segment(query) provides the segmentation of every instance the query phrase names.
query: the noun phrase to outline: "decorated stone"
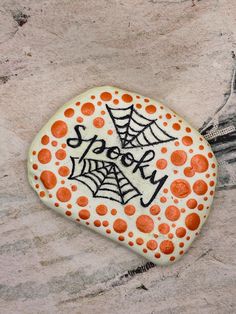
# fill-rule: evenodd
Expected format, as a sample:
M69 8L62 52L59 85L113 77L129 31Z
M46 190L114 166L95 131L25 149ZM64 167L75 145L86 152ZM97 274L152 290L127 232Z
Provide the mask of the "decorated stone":
M29 151L28 168L29 182L40 198L45 204L59 213L123 245L140 254L156 264L163 265L176 261L186 252L200 231L208 216L212 202L216 183L217 167L216 160L208 143L197 131L175 113L159 102L140 95L113 87L106 86L92 89L80 95L63 106L49 121L36 136Z

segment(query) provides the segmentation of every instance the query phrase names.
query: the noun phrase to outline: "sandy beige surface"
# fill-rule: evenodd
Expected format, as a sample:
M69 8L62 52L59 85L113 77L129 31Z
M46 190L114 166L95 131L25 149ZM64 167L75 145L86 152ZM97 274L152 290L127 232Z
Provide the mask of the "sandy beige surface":
M66 220L44 206L29 186L26 175L27 150L34 136L55 111L65 102L89 88L100 85L114 85L162 100L198 129L225 103L225 95L229 90L235 60L233 51L236 51L236 2L232 0L209 0L195 1L196 5L192 7L192 1L178 0L122 1L88 0L62 0L28 1L0 0L0 60L1 148L0 275L0 313L152 313L234 313L236 309L235 298L236 289L235 244L235 188L217 191L212 212L199 237L190 250L178 263L166 268L154 267L141 274L128 275L128 272L147 262L143 259L116 244Z

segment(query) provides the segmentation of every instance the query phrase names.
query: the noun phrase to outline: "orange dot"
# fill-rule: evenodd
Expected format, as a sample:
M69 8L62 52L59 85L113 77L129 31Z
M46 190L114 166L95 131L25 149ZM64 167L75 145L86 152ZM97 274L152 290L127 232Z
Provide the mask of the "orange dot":
M185 176L190 177L194 176L195 174L195 172L193 168L191 167L186 167L184 170L184 172Z
M171 161L174 165L179 166L183 165L186 161L187 159L187 155L185 151L181 150L178 150L174 151L171 155Z
M45 192L43 191L42 191L39 193L40 197L44 197L45 196Z
M136 241L137 245L142 245L144 242L145 241L141 238L137 238Z
M201 180L197 180L193 185L193 191L198 195L203 195L207 192L208 188L208 187L205 181Z
M176 229L176 236L179 238L183 238L186 234L186 229L182 227L180 227Z
M57 141L52 141L51 145L52 143L52 146L56 147L57 145Z
M113 208L111 211L111 213L114 217L117 213L117 210Z
M179 219L180 215L180 211L176 206L172 205L170 206L168 206L165 211L165 216L166 216L168 220L175 221Z
M125 220L119 218L115 220L113 224L113 226L114 230L118 233L122 233L126 231L127 229L127 222L126 224Z
M145 109L147 113L151 114L155 113L157 109L156 108L154 105L148 105Z
M198 154L194 156L193 156L191 160L191 165L194 170L199 173L205 172L208 169L209 165L208 161L205 156Z
M209 159L210 158L214 157L213 156L213 155L210 151L208 154Z
M200 218L198 214L194 213L192 213L188 215L185 219L185 223L188 229L192 231L196 230L199 226L200 222Z
M214 181L210 181L209 185L211 186L211 187L215 185L215 182Z
M79 116L79 118L78 116L76 120L78 123L82 123L83 122L83 118Z
M147 248L150 250L155 250L157 247L158 246L156 241L154 240L149 240L147 243Z
M105 228L106 227L110 224L109 223L106 219L105 222L104 220L102 224Z
M191 132L191 128L187 127L186 130L187 133L190 133Z
M156 253L155 256L156 258L160 258L161 256L161 254L160 253Z
M177 130L181 130L179 129L181 128L179 123L175 123L172 125L173 129Z
M98 117L93 120L93 125L97 128L102 128L104 126L105 122L105 121L102 117Z
M185 146L189 146L192 145L193 141L191 137L189 136L185 136L182 138L182 142Z
M65 110L64 115L69 118L73 116L74 114L74 109L70 108L69 108Z
M61 166L58 171L59 174L63 177L67 176L68 175L70 171L68 167L66 166Z
M62 149L60 149L56 151L55 155L57 159L61 160L65 159L66 155L66 151Z
M54 137L59 138L63 137L67 134L68 130L67 124L64 121L58 120L55 122L54 123L51 128L51 131Z
M87 116L89 116L93 114L95 110L95 108L93 104L89 102L85 103L84 103L81 108L82 115L83 114Z
M38 169L38 165L37 164L33 164L32 167L35 171L36 170Z
M71 216L72 215L71 211L67 211L64 213L68 216Z
M112 97L111 93L107 92L104 92L100 94L100 98L104 101L109 101L113 98Z
M113 131L111 130L109 130L107 131L108 135L112 135L113 133Z
M161 203L165 203L167 201L166 197L162 196L160 199L160 201Z
M159 225L158 228L159 232L162 234L167 234L170 230L170 228L168 224L164 223L163 223Z
M199 204L198 206L198 210L203 210L204 206L203 204Z
M159 169L165 169L167 165L167 161L164 159L160 159L156 161L156 167Z
M135 213L136 209L135 206L131 205L126 205L124 208L124 213L125 211L126 215L131 216Z
M166 116L167 119L171 119L171 114L167 113Z
M88 198L85 196L82 196L78 197L78 198L76 202L79 206L83 207L88 205Z
M131 95L127 94L123 94L122 96L122 100L127 103L128 103L132 102L133 98Z
M150 208L150 213L153 215L158 215L160 212L161 211L160 206L156 205L152 205Z
M161 252L168 255L169 254L171 254L174 250L174 246L172 241L168 240L165 240L161 242L160 247Z
M43 145L47 145L49 142L49 137L46 135L45 135L41 138L41 142Z
M136 103L136 108L141 109L142 107L142 105L138 103L137 105Z
M191 192L191 188L189 184L186 180L182 179L178 179L174 181L171 184L170 188L173 195L179 198L184 198L188 196Z
M163 147L162 149L161 147L161 151L162 153L166 153L167 152L167 148Z
M84 220L86 220L90 218L90 213L87 209L83 209L79 211L79 217Z
M96 208L96 210L97 214L102 216L106 215L108 210L107 207L107 206L100 204L102 205L98 205Z
M45 164L50 162L51 158L51 152L47 149L41 149L38 154L38 159L40 163Z
M100 227L101 225L101 224L100 220L96 220L95 219L94 224L96 227Z
M76 191L77 190L77 186L76 185L72 185L71 188L72 191Z
M154 224L153 220L150 216L146 215L141 215L137 218L136 223L136 225L139 230L144 233L149 233L153 230L154 226Z
M194 199L189 199L187 202L187 204L188 208L193 209L197 207L197 201Z
M35 155L36 155L36 151L33 151L32 154Z
M119 236L118 239L120 241L124 241L125 238L123 236Z
M119 100L118 99L114 99L113 102L115 105L119 104Z
M71 196L71 192L68 188L62 187L60 188L59 188L56 194L59 201L64 202L66 202L70 200Z

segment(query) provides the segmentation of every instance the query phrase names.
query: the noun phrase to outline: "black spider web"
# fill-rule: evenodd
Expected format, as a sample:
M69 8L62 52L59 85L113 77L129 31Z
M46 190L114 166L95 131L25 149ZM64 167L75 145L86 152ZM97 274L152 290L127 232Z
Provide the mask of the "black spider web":
M135 197L141 195L137 188L130 182L119 168L115 163L100 160L92 159L83 159L82 169L77 173L76 162L79 158L75 157L71 157L72 162L73 166L71 176L67 179L74 179L86 185L91 191L94 197L101 198L106 198L120 203L125 204Z
M149 146L171 141L178 139L170 135L159 127L156 120L149 119L145 117L140 114L135 110L133 104L129 107L125 108L113 109L106 105L107 109L115 127L120 139L122 148L129 148Z

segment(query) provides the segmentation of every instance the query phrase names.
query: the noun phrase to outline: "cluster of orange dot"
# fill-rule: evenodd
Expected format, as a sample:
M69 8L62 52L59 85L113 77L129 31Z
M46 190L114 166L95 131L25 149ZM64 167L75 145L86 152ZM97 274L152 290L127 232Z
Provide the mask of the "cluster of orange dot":
M136 243L139 246L144 246L143 251L146 254L148 250L155 251L159 248L159 252L155 253L155 258L160 258L162 253L167 255L171 255L175 251L175 246L172 240L174 236L180 239L185 237L188 230L193 231L197 230L201 222L201 220L197 212L190 211L185 218L185 226L177 227L173 234L170 229L176 227L176 223L186 210L173 205L166 207L165 212L165 216L168 222L160 223L155 231L155 222L161 219L157 217L162 209L156 204L151 206L148 213L140 215L136 218L136 226L139 231L145 234L153 233L153 239L148 240L146 244L144 239L140 237L134 238L134 232L128 230L128 223L122 218L115 219L111 227L108 219L100 219L108 215L117 216L117 210L113 208L109 211L106 205L101 204L96 207L95 211L100 218L92 221L95 228L104 227L107 234L114 232L118 234L118 241L124 241L127 233L128 237L128 245L132 246ZM59 163L66 158L66 144L62 143L59 148L58 140L64 138L68 132L68 126L64 119L55 121L51 127L51 136L47 135L42 136L41 143L43 147L39 152L33 151L33 155L37 155L38 162L44 165L56 160L55 165L58 165L58 173L55 173L50 170L43 170L40 174L40 180L47 191L49 198L53 197L50 191L61 183L61 186L57 188L54 197L59 201L54 204L58 208L61 203L67 203L65 214L68 216L72 216L72 204L69 203L72 197L72 193L77 191L77 186L72 184L70 188L62 186L66 182L62 179L69 175L70 169L66 166ZM208 172L209 167L209 160L214 156L209 152L208 158L201 154L194 154L191 158L190 165L184 167L187 162L188 158L187 153L187 149L177 149L171 153L169 160L166 158L161 158L156 161L156 167L160 170L164 170L170 162L174 167L184 168L183 173L185 177L194 177L195 174ZM214 179L208 183L202 179L197 179L191 186L186 179L176 178L170 185L170 191L175 198L174 203L178 204L178 199L187 198L193 192L199 196L204 196L207 192L209 188L213 187L215 183ZM79 207L77 221L84 221L89 226L91 213L88 207L89 201L87 196L81 196L77 198L76 204ZM95 96L91 95L91 102L86 102L82 104L78 101L75 105L80 107L81 116L76 117L76 122L83 123L85 116L93 116L95 112ZM116 96L118 92L116 90L114 98L110 92L102 92L96 105L101 106L103 102L112 101L113 105L117 105L121 102ZM191 147L193 140L190 135L191 130L188 126L185 130L187 134L181 138L181 144L189 148L189 153L193 153ZM107 113L103 109L100 116L93 117L93 125L96 128L103 128L106 123L103 116ZM186 200L186 207L190 210L198 209L203 210L205 205L199 204L193 197ZM143 102L145 103L145 111L149 114L155 114L157 110L156 106L150 103L149 99L145 98ZM131 204L124 206L124 213L128 216L133 216L136 212L136 208ZM69 108L64 111L65 120L74 117L76 112L74 108ZM133 96L125 93L121 97L122 101L126 103L133 103ZM182 121L180 120L172 124L172 128L176 131L180 131ZM157 244L158 233L169 237ZM172 120L172 114L168 113L165 116L167 120ZM167 154L167 148L162 146L161 153ZM58 149L53 153L50 149L50 144ZM36 171L38 168L38 163L34 163L32 167ZM39 191L40 197L45 197L45 191ZM160 202L165 203L167 199L162 195ZM136 108L141 109L144 105L137 103ZM179 242L179 247L184 248L184 242ZM175 261L175 256L169 256L171 261ZM177 140L174 144L177 148L180 144ZM204 146L200 145L198 150L204 150ZM107 134L111 135L113 131L108 129ZM40 184L36 183L35 187L39 190ZM38 183L38 175L33 177ZM162 120L162 115L158 115L158 119ZM213 162L210 167L215 168L215 164ZM164 193L168 193L168 189L164 188ZM181 249L179 253L181 255L185 252ZM174 170L174 174L178 174L178 170ZM166 120L162 125L167 126ZM209 178L210 174L206 174L206 178ZM187 235L186 240L191 239ZM208 197L204 197L205 202ZM214 172L213 177L217 176ZM140 99L138 95L135 98Z

